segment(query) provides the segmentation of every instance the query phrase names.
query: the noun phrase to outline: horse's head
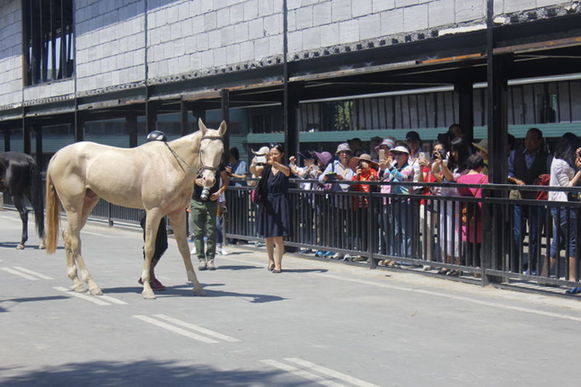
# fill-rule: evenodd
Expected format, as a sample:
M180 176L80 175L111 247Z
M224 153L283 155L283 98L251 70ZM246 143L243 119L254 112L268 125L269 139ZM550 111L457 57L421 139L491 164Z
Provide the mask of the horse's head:
M219 168L222 158L224 150L224 144L222 138L227 128L226 122L222 121L219 128L216 130L207 128L200 118L198 121L198 125L201 132L200 149L201 176L204 187L212 187L215 183L215 175Z

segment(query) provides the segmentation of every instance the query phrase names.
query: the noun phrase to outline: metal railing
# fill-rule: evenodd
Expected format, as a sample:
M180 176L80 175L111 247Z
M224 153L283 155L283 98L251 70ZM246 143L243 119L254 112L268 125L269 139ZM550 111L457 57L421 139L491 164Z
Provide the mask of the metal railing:
M579 194L579 188L561 188L487 184L483 185L471 185L424 183L388 183L364 182L373 186L390 185L406 185L416 193L419 186L429 187L433 192L443 188L481 188L483 197L380 193L376 189L366 193L357 191L339 192L291 188L288 193L291 223L290 236L284 240L287 246L348 254L366 262L372 268L385 263L405 268L414 268L454 270L484 283L516 279L546 284L574 286L578 277L579 250L572 258L570 253L577 238L581 203L572 201L564 202L529 199L512 199L510 192L562 191ZM227 192L228 218L226 222L226 237L245 240L256 240L257 205L251 201L250 194L253 187L229 187ZM291 179L293 184L317 181Z

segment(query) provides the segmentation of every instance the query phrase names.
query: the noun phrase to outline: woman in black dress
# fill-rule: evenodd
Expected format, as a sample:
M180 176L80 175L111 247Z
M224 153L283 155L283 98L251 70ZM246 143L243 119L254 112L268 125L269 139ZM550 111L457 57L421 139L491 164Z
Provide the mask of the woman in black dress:
M282 259L284 252L284 247L283 238L289 235L290 226L289 217L289 203L287 194L288 188L288 180L290 173L290 168L282 163L284 154L283 149L281 145L276 145L271 148L267 158L266 166L255 168L257 174L262 175L257 188L261 193L261 201L258 206L257 215L257 224L258 234L265 238L266 245L268 256L268 264L267 268L274 273L280 273L282 269Z

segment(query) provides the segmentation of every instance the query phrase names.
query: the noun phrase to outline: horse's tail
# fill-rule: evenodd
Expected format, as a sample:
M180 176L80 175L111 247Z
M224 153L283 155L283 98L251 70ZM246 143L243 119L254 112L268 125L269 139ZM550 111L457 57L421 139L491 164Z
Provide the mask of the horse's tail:
M40 172L36 162L32 162L30 166L30 170L31 174L30 178L31 186L31 203L33 207L37 232L40 238L44 240L44 214L42 192L42 184Z
M49 171L47 171L46 182L46 250L48 254L52 254L56 251L59 225L59 218L60 202L57 194Z

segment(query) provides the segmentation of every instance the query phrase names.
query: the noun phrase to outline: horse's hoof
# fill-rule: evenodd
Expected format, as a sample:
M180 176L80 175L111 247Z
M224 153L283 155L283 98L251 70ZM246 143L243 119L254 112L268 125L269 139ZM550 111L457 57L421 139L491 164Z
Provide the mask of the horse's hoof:
M26 247L22 244L18 244L16 248L18 250L22 250Z
M95 296L99 296L104 294L103 293L102 290L98 287L95 287L90 289L90 293Z
M142 295L144 299L156 299L155 293L151 290L146 290L145 288L142 292Z
M77 293L84 293L88 290L82 285L80 285L72 288L73 291Z
M203 296L207 295L203 288L194 288L193 291L194 295L197 296Z

